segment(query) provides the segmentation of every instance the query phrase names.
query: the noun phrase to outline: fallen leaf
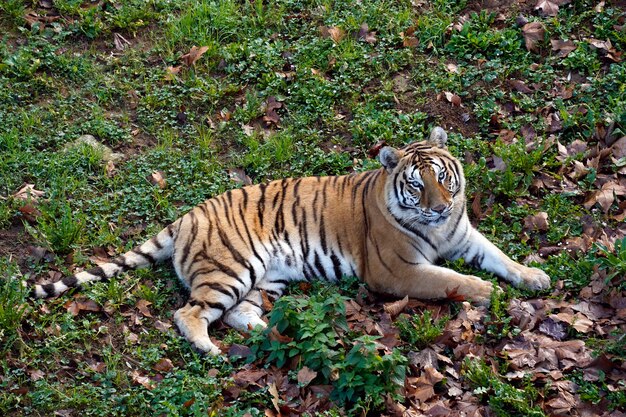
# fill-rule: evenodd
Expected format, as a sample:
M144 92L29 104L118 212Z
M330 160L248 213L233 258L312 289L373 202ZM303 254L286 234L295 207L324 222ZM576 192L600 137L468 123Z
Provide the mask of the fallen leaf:
M83 298L78 298L66 302L64 306L68 312L75 316L79 314L83 311L93 312L97 312L101 311L101 307L94 301L89 299Z
M373 159L377 157L380 151L383 147L387 146L387 143L383 140L384 141L380 141L368 150L368 156Z
M335 43L339 43L345 36L345 32L341 28L337 26L334 26L330 28L329 27L328 32L330 37Z
M543 24L540 22L530 22L523 26L522 31L525 43L525 46L528 51L534 52L538 52L537 44L544 40L545 30Z
M362 40L370 44L374 44L377 40L375 34L376 36L376 31L369 31L369 27L367 23L363 23L360 27L357 35L357 39Z
M403 312L407 305L409 300L408 296L406 296L402 299L394 302L389 303L385 303L383 307L385 312L386 312L393 318L397 316L402 312Z
M148 307L152 304L152 303L144 299L142 299L137 302L136 307L143 316L148 317L152 317Z
M316 371L312 370L306 366L304 366L298 371L297 378L298 384L303 387L308 385L317 375L318 374Z
M41 197L45 195L45 192L38 190L36 190L34 184L30 184L26 183L16 192L12 196L17 199L28 201L37 201Z
M274 382L270 383L268 387L268 391L271 395L271 400L275 410L280 414L279 399L278 389L277 389L276 385Z
M465 296L461 294L458 293L459 286L458 286L451 289L446 289L446 299L450 301L456 302L460 302L465 301Z
M557 340L563 340L567 335L567 329L562 322L556 321L549 317L543 321L539 326L539 331L547 335L552 337Z
M169 81L173 81L178 77L176 77L182 68L182 66L168 66L166 69L165 75L165 79Z
M209 47L207 46L198 47L194 45L188 53L181 56L180 58L184 63L184 64L188 66L192 66L199 60L202 55L208 51Z
M596 39L590 38L585 40L593 47L596 48L601 56L610 60L614 62L621 62L621 51L617 51L613 46L610 40L603 41Z
M538 214L532 215L527 216L524 220L524 230L532 230L547 231L549 227L548 218L548 214L545 212L539 212Z
M228 357L231 358L235 357L246 358L250 356L252 352L250 348L244 345L238 344L232 344L228 351Z
M604 213L608 213L609 210L614 201L616 196L622 196L626 195L626 188L624 185L614 182L606 182L601 188L601 189L594 192L587 198L583 205L588 210L597 203L602 209Z
M450 92L444 92L444 96L445 96L447 101L451 103L455 106L461 106L461 100L460 96Z
M252 181L250 177L245 173L244 169L240 168L232 168L228 170L228 171L230 179L245 186L252 185Z
M574 42L570 40L566 41L562 40L551 40L552 51L556 53L555 57L564 58L577 48L577 46Z
M260 291L262 299L262 306L263 311L268 312L272 310L273 308L273 304L268 295L266 291L261 289Z
M174 368L174 366L172 362L169 358L162 358L151 368L154 370L159 372L168 373Z
M133 381L134 382L140 385L141 385L147 389L150 390L154 389L156 387L156 383L146 376L142 376L137 370L133 370L131 373L131 377Z
M36 381L45 378L45 373L42 371L38 369L29 369L28 372L29 375L31 380L34 381Z
M521 93L528 94L533 93L533 90L528 87L523 81L519 80L511 79L513 80L508 80L508 84L514 89Z
M154 171L149 175L147 177L148 181L152 184L157 186L163 190L166 186L165 174L161 171Z
M559 6L556 2L548 0L539 0L535 7L535 10L539 10L543 16L548 16L552 17L557 15L559 10Z
M265 107L265 114L263 117L263 121L270 125L274 125L278 126L280 122L280 117L276 111L278 109L283 107L283 103L276 100L275 96L270 96L267 101Z

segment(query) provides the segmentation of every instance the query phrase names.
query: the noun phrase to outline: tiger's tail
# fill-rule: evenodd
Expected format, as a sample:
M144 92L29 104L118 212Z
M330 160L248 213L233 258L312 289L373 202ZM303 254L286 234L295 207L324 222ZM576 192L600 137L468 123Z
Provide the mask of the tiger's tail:
M88 282L95 281L105 281L117 276L123 272L149 266L172 257L174 250L174 245L176 230L176 222L161 230L158 234L142 244L104 264L63 278L62 280L52 283L41 285L35 285L30 294L35 298L43 298L57 296L72 288L79 287Z

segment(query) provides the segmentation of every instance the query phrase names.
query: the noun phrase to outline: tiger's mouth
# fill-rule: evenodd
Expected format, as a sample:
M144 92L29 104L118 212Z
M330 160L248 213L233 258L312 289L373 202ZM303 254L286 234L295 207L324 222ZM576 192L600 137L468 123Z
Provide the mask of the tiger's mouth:
M421 224L429 226L438 226L444 224L449 218L452 211L450 207L441 213L421 213L417 220Z

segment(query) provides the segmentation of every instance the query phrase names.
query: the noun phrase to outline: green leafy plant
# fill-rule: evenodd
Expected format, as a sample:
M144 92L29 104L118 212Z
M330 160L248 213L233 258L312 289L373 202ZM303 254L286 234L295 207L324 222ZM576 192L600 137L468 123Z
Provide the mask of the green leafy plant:
M503 417L545 417L545 415L538 406L533 405L538 395L537 391L533 387L528 387L522 390L502 381L489 365L487 365L483 359L473 358L466 358L463 364L462 373L463 377L469 381L474 393L487 402L496 416Z
M42 214L37 219L37 226L34 228L25 223L26 227L33 236L41 241L54 252L60 255L64 255L70 253L73 249L74 245L80 238L85 222L84 215L74 213L68 203L52 204L40 205Z
M280 367L285 365L292 358L297 357L301 365L318 372L322 383L333 383L334 387L331 397L342 403L351 404L353 410L380 409L386 394L394 395L404 381L407 359L397 350L381 355L380 351L384 348L376 342L376 337L362 336L352 340L348 337L344 302L348 299L325 288L321 293L309 296L282 296L275 304L269 315L268 329L255 329L246 343L251 347L252 355L251 360L263 359L265 363L273 363Z
M401 315L398 319L396 325L400 331L401 338L409 344L411 349L423 349L433 343L437 338L443 334L444 328L450 317L446 316L434 320L432 316L432 311L426 310L420 315L416 314L412 316Z
M597 259L603 269L607 270L608 273L607 278L607 283L615 277L619 275L626 275L626 237L621 239L617 239L614 244L614 251L610 251L605 245L597 244L597 246L602 256ZM626 282L622 279L619 287L622 289L626 289Z
M16 341L20 340L19 327L23 318L27 314L26 291L19 277L19 270L16 264L0 257L0 339L2 342L0 345L0 352L4 353L12 348Z

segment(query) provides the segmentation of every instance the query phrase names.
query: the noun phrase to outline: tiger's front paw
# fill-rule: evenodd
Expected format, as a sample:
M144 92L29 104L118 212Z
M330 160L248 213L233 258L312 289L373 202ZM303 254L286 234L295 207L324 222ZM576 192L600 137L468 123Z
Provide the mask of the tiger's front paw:
M466 298L472 301L473 304L484 306L489 306L491 299L491 295L493 291L501 291L499 287L495 286L490 282L474 276L470 276L469 284L470 284L466 290Z
M527 267L518 263L515 269L513 278L510 282L519 287L525 287L534 290L543 290L549 288L551 283L550 277L545 272L540 269L532 267Z

